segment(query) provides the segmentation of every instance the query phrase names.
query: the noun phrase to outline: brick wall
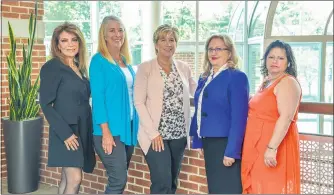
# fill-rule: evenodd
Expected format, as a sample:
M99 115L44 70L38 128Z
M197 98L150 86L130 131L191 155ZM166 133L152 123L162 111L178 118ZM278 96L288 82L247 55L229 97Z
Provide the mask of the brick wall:
M198 156L197 152L186 150L179 179L180 186L177 193L188 194L207 193L205 172L203 159ZM137 147L132 158L129 170L127 187L124 193L149 193L150 179L150 175L141 150ZM39 182L57 186L60 182L61 168L51 168L47 167L48 143L48 123L44 119L44 128L42 137L41 160L41 166L40 170L41 178ZM107 181L106 172L103 165L97 156L98 161L93 174L84 174L80 192L94 194L104 192ZM1 44L1 117L5 117L9 115L7 98L9 97L6 56L9 52L9 37L1 37ZM27 20L29 13L34 11L34 1L1 1L2 18ZM33 79L37 79L41 66L46 62L45 53L45 47L43 44L43 39L37 39L34 47L33 56ZM6 166L6 161L4 147L2 125L1 126L1 178L7 177ZM194 53L179 53L174 56L188 63L194 71ZM17 37L18 50L16 55L21 56L22 43L27 43L27 37ZM39 15L38 20L41 20L44 13L42 0L38 4L39 10ZM13 28L14 32L26 29L17 29ZM202 62L202 55L198 61Z
M6 58L9 52L10 47L9 40L9 36L2 36L1 39L1 117L9 117L9 110L7 98L9 97L8 80L8 74ZM34 13L34 1L26 1L22 2L16 1L7 1L5 0L1 2L1 13L2 21L4 18L9 19L18 19L27 20L31 12ZM36 39L36 42L34 46L33 57L32 59L33 63L32 79L35 80L39 73L40 68L45 61L45 47L43 43L43 39ZM1 134L1 177L7 177L6 166L6 161L4 147L2 123L0 128ZM17 50L18 62L22 62L22 44L27 45L27 37L16 37L17 45L18 46ZM38 2L39 15L38 20L42 20L43 10L43 4ZM25 30L13 27L14 35L19 31ZM3 29L3 31L8 31L8 29ZM27 33L28 35L28 28Z

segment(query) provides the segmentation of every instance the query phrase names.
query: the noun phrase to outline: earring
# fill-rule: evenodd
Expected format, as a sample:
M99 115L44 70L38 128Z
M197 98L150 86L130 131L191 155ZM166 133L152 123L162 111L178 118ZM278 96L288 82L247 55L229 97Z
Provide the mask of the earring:
M289 61L288 66L289 68L291 65Z

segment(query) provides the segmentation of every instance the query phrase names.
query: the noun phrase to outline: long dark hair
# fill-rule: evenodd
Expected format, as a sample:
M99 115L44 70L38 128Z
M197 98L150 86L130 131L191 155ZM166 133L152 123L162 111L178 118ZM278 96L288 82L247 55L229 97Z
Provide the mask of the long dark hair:
M288 66L285 72L295 77L296 79L297 75L297 69L296 60L293 52L290 45L289 44L279 40L275 40L277 41L272 42L267 48L265 52L262 60L261 73L264 77L268 76L268 70L266 66L266 60L269 53L273 48L280 48L285 50L287 58L288 64Z
M78 64L80 70L83 75L88 77L87 70L87 64L88 66L87 57L87 53L86 42L83 34L79 28L79 27L74 24L67 22L63 22L65 23L61 24L54 29L51 41L51 53L52 57L57 58L58 58L65 64L69 63L65 61L65 57L60 51L58 47L60 34L65 31L65 32L70 33L74 35L78 38L79 42L79 51L77 55L75 56L75 60Z

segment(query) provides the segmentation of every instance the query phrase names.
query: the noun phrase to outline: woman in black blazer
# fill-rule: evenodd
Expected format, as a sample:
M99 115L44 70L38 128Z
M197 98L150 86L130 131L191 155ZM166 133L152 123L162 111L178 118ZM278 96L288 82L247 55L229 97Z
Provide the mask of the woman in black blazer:
M90 93L90 86L87 77L87 71L86 50L85 41L82 33L77 26L69 23L64 23L54 30L51 42L51 53L53 58L45 63L41 68L40 77L40 103L44 114L50 126L49 131L48 164L49 167L62 167L61 180L58 191L59 194L71 194L78 193L82 177L82 171L90 173L93 171L96 162L95 155L92 143L92 125L91 108L89 103Z

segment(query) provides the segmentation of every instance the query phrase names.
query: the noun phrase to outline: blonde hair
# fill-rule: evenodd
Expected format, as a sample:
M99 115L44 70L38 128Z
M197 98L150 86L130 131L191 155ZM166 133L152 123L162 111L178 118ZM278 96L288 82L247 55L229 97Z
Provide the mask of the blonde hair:
M58 47L59 43L59 38L60 34L64 31L68 33L73 34L77 37L79 44L79 49L78 54L76 54L74 59L77 64L78 62L78 67L80 71L84 76L88 77L87 70L87 52L86 43L83 34L79 28L75 25L71 23L67 22L65 22L54 29L51 41L51 45L50 52L53 58L59 58L64 64L68 65L66 60L64 54L62 54Z
M165 35L170 32L172 32L175 39L176 43L178 43L179 36L179 32L177 28L172 26L168 24L162 24L164 25L160 25L155 31L153 35L153 43L156 45L160 37ZM158 53L157 49L155 49L155 53L157 54Z
M126 64L131 65L131 52L130 52L128 40L127 35L124 24L122 22L119 17L113 16L105 16L103 20L100 27L99 31L98 40L98 47L97 51L101 53L101 55L111 62L111 63L115 63L115 61L112 57L108 50L107 45L105 39L107 28L106 30L109 21L115 21L117 22L123 27L124 31L124 42L120 50L121 55L125 58L126 62Z
M223 34L221 35L213 35L207 39L205 46L205 53L203 67L204 72L201 76L206 77L210 75L210 71L212 67L212 65L209 60L208 53L209 45L212 39L218 38L222 40L230 53L230 56L227 62L228 66L231 68L233 68L238 69L239 65L240 59L236 51L236 48L234 43L229 35Z

